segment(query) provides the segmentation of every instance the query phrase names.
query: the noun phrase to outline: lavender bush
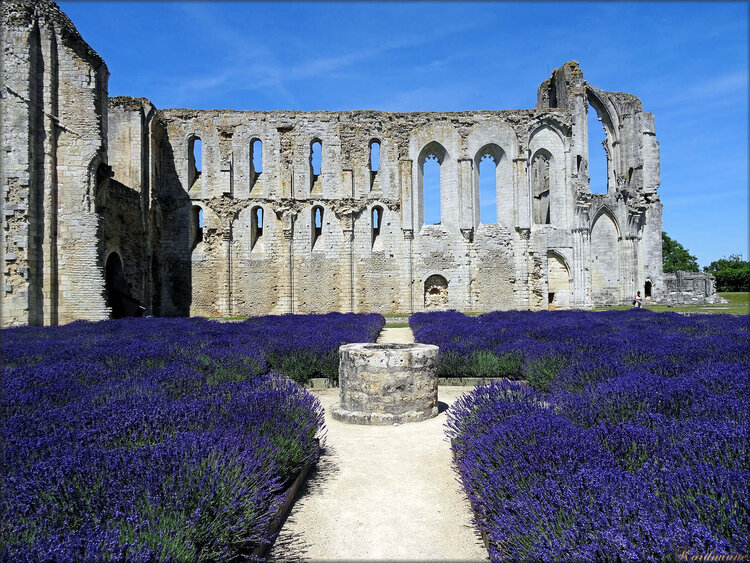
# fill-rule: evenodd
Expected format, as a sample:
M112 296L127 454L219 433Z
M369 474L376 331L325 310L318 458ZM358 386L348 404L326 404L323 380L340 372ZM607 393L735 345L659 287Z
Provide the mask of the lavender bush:
M746 554L750 514L747 491L750 469L748 450L750 398L748 319L717 315L689 317L643 311L621 312L494 313L473 319L449 312L415 316L412 325L419 341L462 348L467 359L478 350L513 352L522 356L517 378L528 378L532 386L511 382L483 384L457 401L449 411L448 428L460 477L475 509L477 525L489 534L491 559L574 560L673 560L681 553L727 555Z
M271 540L267 527L286 487L315 452L324 427L323 409L315 398L281 373L303 380L316 375L331 376L330 358L342 342L373 340L385 320L379 315L331 315L256 318L242 323L219 323L198 319L143 319L71 324L62 327L9 329L2 331L2 395L0 403L3 448L0 457L0 560L225 560L248 556L259 546ZM314 355L317 361L300 367L289 359Z

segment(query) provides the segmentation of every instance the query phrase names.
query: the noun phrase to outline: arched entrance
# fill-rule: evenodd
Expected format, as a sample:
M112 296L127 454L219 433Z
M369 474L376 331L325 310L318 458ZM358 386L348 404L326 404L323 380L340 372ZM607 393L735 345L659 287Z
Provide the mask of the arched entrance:
M570 277L569 270L563 258L555 252L549 251L547 257L548 297L548 309L552 310L561 307L568 307L570 304Z

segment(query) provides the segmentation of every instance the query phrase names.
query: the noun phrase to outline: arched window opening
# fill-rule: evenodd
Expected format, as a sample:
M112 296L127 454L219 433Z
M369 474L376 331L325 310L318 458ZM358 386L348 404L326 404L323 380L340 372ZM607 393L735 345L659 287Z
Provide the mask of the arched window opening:
M438 157L434 154L428 154L425 158L423 165L424 216L424 224L428 225L441 223L441 165Z
M317 242L322 236L323 218L323 208L319 206L315 206L312 210L311 224L312 236L312 243L311 245L314 249Z
M263 166L262 151L262 141L259 139L254 139L251 144L251 159L250 157L253 172L257 175L261 175Z
M315 140L311 143L310 156L310 165L311 187L311 191L321 188L320 179L322 168L322 142L319 140Z
M193 142L192 152L194 165L199 176L202 169L202 142L200 138L195 138Z
M589 103L587 111L588 143L589 160L588 162L589 182L591 193L607 193L608 181L608 162L606 130L603 123L596 110Z
M535 224L550 224L550 160L548 156L542 153L538 153L534 158L531 169L533 197L533 219Z
M255 248L256 244L263 234L263 226L264 216L263 208L259 206L252 208L251 215L251 249Z
M372 247L377 250L382 248L380 237L383 215L383 209L379 205L372 208L371 219L371 229Z
M256 138L251 141L249 149L249 164L250 168L249 173L249 182L251 192L258 184L258 180L262 172L262 141Z
M200 206L195 205L191 209L191 219L190 223L191 239L191 249L194 249L199 243L203 241L203 226L204 222L203 211Z
M651 299L652 297L652 283L650 280L646 280L644 287L644 298L647 299Z
M375 173L379 170L380 158L380 143L377 139L370 142L370 157L369 161L370 165L370 171Z
M194 136L189 140L188 163L188 177L189 189L200 178L202 171L202 140L198 137Z
M380 141L376 139L370 142L369 162L370 176L370 186L372 190L372 188L379 169L380 159Z
M489 153L485 153L481 158L479 164L480 213L480 222L484 224L492 224L497 223L497 165L498 163L495 157Z

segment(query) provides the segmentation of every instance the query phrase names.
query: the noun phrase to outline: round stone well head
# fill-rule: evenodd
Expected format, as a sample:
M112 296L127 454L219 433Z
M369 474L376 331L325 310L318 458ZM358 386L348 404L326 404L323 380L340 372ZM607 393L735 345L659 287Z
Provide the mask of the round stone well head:
M339 371L340 405L332 411L332 416L339 421L356 424L388 425L426 420L438 414L437 346L417 343L404 344L392 343L356 343L341 345Z

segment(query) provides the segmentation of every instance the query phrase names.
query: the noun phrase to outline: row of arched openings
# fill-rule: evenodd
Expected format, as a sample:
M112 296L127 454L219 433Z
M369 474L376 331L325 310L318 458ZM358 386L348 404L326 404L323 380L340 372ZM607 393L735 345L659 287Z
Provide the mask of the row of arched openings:
M195 250L198 244L203 241L204 221L203 209L198 205L192 205L190 215L190 230L191 250ZM251 237L251 250L254 249L263 236L264 226L264 211L262 206L256 206L251 209L251 223L250 227ZM311 208L311 248L315 248L323 234L324 208L318 205ZM371 211L371 241L373 248L379 243L384 212L382 207L374 206Z
M609 160L606 128L596 108L587 102L588 161L591 193L607 193ZM478 172L480 201L480 223L497 223L497 193L496 172L502 153L498 146L491 144L481 148L475 159L475 167ZM542 188L545 178L548 186L549 157L540 153L532 164L532 174L542 182L534 187L534 197L541 200L538 205L539 211L534 213L535 223L549 223L549 208L548 191ZM436 150L434 146L426 155L422 163L426 202L429 193L430 201L439 201L440 179L440 167L445 150ZM317 138L310 142L310 191L321 188L322 160L322 141ZM250 183L251 189L255 186L263 170L262 141L258 138L252 138L249 145ZM202 140L194 135L190 140L189 156L190 184L200 177L202 169ZM380 140L372 139L369 144L368 169L369 167L371 188L380 166ZM441 220L440 206L430 205L425 208L425 224L439 224ZM603 150L605 158L600 158Z
M475 182L479 192L479 218L481 223L488 224L497 223L498 211L497 207L498 167L504 154L501 148L494 144L488 144L481 148L477 153L474 160ZM437 142L432 142L426 146L419 161L424 205L424 224L440 224L442 220L441 205L441 193L442 165L447 153L443 147Z
M310 192L321 189L322 161L322 141L316 138L311 141L309 161L310 171ZM189 182L190 188L201 175L202 167L202 140L197 136L192 136L189 141L188 161L189 173ZM257 184L263 170L263 159L262 140L254 137L249 143L250 185L251 191ZM370 173L371 188L379 169L380 161L380 142L377 138L369 142L369 151L368 166Z

